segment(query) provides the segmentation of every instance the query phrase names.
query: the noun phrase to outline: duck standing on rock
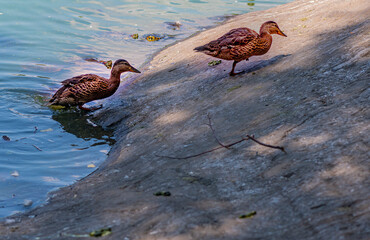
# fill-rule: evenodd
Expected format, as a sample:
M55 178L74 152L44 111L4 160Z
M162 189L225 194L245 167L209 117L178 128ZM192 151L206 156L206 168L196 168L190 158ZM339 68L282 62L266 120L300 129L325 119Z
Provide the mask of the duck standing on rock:
M277 34L282 36L287 37L278 27L277 23L272 21L268 21L263 23L260 29L260 34L253 30L248 28L241 28L233 29L227 33L216 40L212 41L205 45L193 49L198 52L202 52L208 55L218 58L226 60L234 60L230 76L238 74L234 72L235 67L237 63L243 60L248 60L249 57L256 55L262 55L266 53L270 49L272 42L272 38L271 34Z
M140 71L131 66L127 61L123 59L118 59L114 64L112 68L110 78L108 79L98 76L94 74L87 74L81 75L62 81L63 86L56 92L50 100L50 105L60 105L69 107L72 106L78 106L80 109L89 111L94 110L101 108L101 106L97 108L88 108L82 107L85 103L96 100L106 98L114 94L118 88L120 84L120 77L121 73L129 71L131 72L140 73Z

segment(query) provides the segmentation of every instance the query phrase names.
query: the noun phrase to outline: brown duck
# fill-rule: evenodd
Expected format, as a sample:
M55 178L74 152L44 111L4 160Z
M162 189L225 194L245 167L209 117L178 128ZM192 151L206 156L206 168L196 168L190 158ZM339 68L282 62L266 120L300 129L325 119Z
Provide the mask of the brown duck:
M216 40L212 41L205 45L193 49L198 52L202 52L208 55L218 58L226 60L234 60L230 76L238 74L234 72L235 67L237 63L243 60L248 60L249 57L256 55L262 55L266 53L270 49L272 42L272 38L271 34L276 34L287 37L279 28L275 22L271 21L266 21L268 22L263 23L260 29L260 33L248 28L241 28L233 29L227 33Z
M94 110L101 108L101 106L97 108L88 108L82 107L85 103L96 100L106 98L114 94L118 88L120 84L120 77L121 73L129 71L131 72L140 73L140 71L131 66L126 60L120 59L114 63L112 68L110 78L108 79L98 76L94 74L87 74L81 75L62 81L63 86L56 92L50 100L50 105L74 106L78 106L80 109L89 111Z

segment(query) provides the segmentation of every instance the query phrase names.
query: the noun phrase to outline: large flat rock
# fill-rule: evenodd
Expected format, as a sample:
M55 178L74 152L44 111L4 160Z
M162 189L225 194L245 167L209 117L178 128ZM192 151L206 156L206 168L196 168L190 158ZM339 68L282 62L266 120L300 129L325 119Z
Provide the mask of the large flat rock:
M255 12L235 17L223 24L167 48L156 55L129 88L122 88L112 104L95 115L103 125L115 127L118 141L111 151L107 160L96 172L79 182L56 192L47 204L22 215L12 217L0 224L0 239L73 239L97 229L111 227L113 233L103 239L336 239L366 239L369 235L370 192L369 187L369 116L370 5L368 0L331 0L305 1L294 2L261 12ZM228 75L232 62L223 61L220 65L209 67L207 63L215 58L194 52L193 48L215 39L233 28L245 26L256 30L267 20L275 20L288 37L274 35L272 48L267 54L238 64L236 70L245 72L232 78ZM259 145L252 141L246 141L229 149L223 148L197 157L185 159L172 159L163 156L184 157L203 152L220 146L210 128L207 115L211 118L215 134L222 143L231 143L248 134L265 143L284 146L288 154ZM153 196L157 191L170 191L171 197ZM253 212L257 215L240 220L239 215Z

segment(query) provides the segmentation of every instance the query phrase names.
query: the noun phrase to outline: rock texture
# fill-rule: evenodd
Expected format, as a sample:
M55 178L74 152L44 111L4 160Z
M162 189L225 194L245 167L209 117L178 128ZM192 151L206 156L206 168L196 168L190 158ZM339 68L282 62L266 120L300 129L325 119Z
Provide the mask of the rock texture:
M310 1L302 0L261 12L255 12L235 17L224 24L169 47L156 55L129 89L123 89L111 106L99 112L96 116L104 126L115 127L118 141L111 151L108 159L96 172L75 184L55 192L46 206L37 208L23 215L10 217L0 225L0 239L74 239L77 234L85 234L101 228L111 227L113 232L104 239L291 239L367 239L369 235L370 197L369 185L370 83L369 79L370 39L369 2L365 0L328 0ZM206 64L214 58L193 51L192 49L220 36L232 28L246 26L256 30L267 20L275 20L289 38L274 35L271 50L265 55L237 65L237 71L244 70L243 74L233 77L228 75L232 62L225 62L212 68ZM251 141L189 159L172 159L160 156L184 157L211 149L219 146L209 126L207 114L211 117L216 136L223 144L236 141L246 134L254 134L257 139L266 143L285 146L287 153L261 146ZM157 191L170 191L172 196L153 196ZM240 220L239 216L253 212L257 215Z

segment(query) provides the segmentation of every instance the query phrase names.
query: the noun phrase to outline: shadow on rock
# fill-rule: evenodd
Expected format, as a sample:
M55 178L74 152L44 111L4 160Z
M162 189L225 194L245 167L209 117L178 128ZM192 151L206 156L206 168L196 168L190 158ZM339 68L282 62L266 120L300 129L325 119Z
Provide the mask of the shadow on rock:
M287 57L291 56L291 54L286 54L288 55L278 55L270 59L257 61L251 62L247 69L241 71L241 75L242 74L253 72L259 70L268 66L273 65L277 63L283 59Z

